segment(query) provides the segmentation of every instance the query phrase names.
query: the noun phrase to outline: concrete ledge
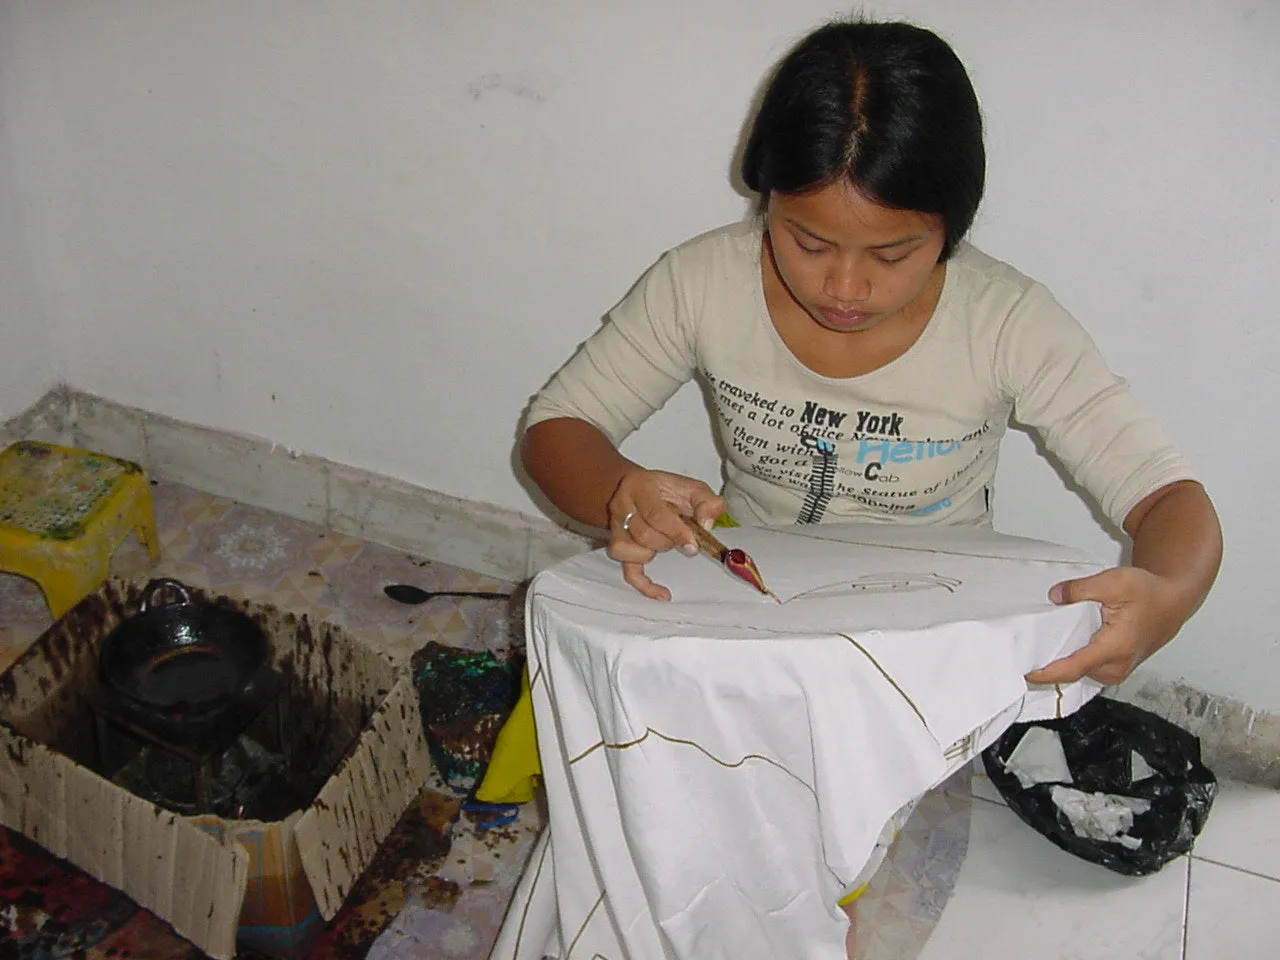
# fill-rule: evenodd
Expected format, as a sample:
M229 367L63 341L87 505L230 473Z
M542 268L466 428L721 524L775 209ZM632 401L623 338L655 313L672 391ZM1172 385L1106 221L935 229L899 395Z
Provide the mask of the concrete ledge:
M78 446L141 463L154 478L182 483L204 491L511 582L521 582L546 567L596 546L594 542L545 520L493 505L460 499L388 477L289 450L263 439L214 430L58 387L22 414L0 426L0 447L20 439L35 439Z
M1238 700L1204 693L1182 682L1138 674L1106 694L1157 714L1200 738L1204 763L1221 779L1229 779L1280 789L1280 716L1256 710Z
M60 387L52 390L24 412L6 422L0 424L0 449L14 442L25 439L65 445L73 443L73 438L70 429L70 416L71 392L65 388Z

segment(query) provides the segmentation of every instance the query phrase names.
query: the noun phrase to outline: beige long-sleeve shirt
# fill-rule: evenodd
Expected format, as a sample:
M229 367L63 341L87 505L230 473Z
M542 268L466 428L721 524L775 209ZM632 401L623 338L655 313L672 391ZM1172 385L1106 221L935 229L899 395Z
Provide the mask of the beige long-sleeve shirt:
M1048 448L1118 526L1141 499L1168 483L1194 477L1188 464L1104 361L1086 332L1041 285L965 243L949 259L940 300L922 335L903 356L869 374L845 379L825 378L802 365L783 344L768 315L761 280L759 223L738 223L702 235L665 254L533 401L526 423L571 416L591 423L617 444L695 375L708 389L726 462L724 495L735 518L747 524L841 521L928 523L988 523L998 449L1010 416L1037 431Z

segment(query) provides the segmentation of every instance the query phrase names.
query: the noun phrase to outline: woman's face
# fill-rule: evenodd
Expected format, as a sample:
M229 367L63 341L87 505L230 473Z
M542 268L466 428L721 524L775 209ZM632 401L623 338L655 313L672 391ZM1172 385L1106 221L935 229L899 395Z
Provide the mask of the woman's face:
M859 332L911 313L911 306L942 277L943 267L938 262L945 240L942 216L882 206L866 198L845 180L800 194L773 193L768 199L766 218L771 258L766 255L766 268L771 265L794 302L817 324L834 332Z

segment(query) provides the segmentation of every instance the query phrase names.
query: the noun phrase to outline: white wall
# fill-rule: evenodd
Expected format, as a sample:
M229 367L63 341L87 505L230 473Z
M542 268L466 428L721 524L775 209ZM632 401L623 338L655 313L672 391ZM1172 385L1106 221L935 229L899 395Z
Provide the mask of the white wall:
M30 246L31 236L19 177L26 174L15 161L15 120L23 105L22 87L31 81L18 54L14 7L5 0L0 0L0 424L25 410L53 384L56 375L49 325L41 303L41 288L35 276L37 256Z
M73 386L176 417L239 431L457 495L533 511L510 466L517 415L528 398L662 249L748 209L730 181L731 162L754 89L788 43L838 8L825 0L646 0L459 3L427 0L196 3L192 0L35 3L0 0L8 39L4 111L12 169L0 173L0 198L16 190L22 244L51 323L55 352ZM1068 5L992 0L907 0L868 5L872 13L913 17L948 36L971 68L989 121L989 194L974 236L982 246L1051 284L1199 467L1225 518L1229 553L1220 584L1206 608L1152 666L1158 673L1280 711L1272 487L1280 465L1269 427L1280 396L1277 264L1280 5L1239 0L1082 0ZM1000 478L999 528L1116 553L1116 547L1021 436L1011 439ZM697 398L687 390L627 447L655 464L716 478Z

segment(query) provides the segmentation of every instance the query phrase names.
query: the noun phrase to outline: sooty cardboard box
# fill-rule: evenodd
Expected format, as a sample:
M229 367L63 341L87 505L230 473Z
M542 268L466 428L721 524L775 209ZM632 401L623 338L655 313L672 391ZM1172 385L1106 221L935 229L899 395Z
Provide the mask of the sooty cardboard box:
M299 807L280 819L256 820L182 815L124 789L106 776L99 746L100 725L84 696L98 683L98 651L111 630L138 610L141 586L110 580L39 638L0 678L0 822L123 892L173 925L176 931L215 958L232 957L237 941L277 956L300 955L340 905L414 796L421 790L431 767L410 675L374 651L353 641L341 628L251 601L234 601L192 589L194 600L227 605L252 617L269 637L271 664L286 678L279 748L307 786Z

